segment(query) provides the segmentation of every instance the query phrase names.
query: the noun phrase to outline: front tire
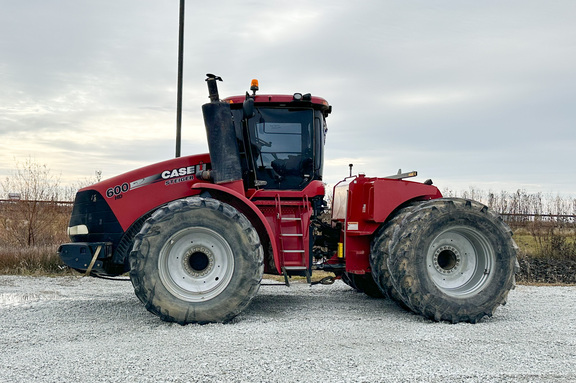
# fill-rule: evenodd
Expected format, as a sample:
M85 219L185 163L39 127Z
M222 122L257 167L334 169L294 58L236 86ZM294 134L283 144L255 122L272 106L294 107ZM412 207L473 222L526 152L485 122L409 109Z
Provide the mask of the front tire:
M476 322L485 316L491 316L498 306L505 304L509 291L513 288L517 269L516 246L511 236L511 231L497 215L478 202L455 198L432 200L418 204L400 212L394 220L395 224L388 227L386 236L391 239L385 242L387 257L386 261L389 280L404 304L414 312L438 321L461 322Z
M137 236L133 250L130 255L130 277L136 294L149 311L157 315L163 320L182 324L193 323L227 322L240 313L248 304L257 291L263 274L263 251L256 230L244 215L230 205L211 198L191 197L172 202L156 211L146 222Z

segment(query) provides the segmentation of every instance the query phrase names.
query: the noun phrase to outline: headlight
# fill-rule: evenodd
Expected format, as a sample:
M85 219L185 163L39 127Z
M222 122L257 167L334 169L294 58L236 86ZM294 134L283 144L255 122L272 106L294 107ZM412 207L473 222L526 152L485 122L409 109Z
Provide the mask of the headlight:
M85 225L75 225L77 226L68 227L67 232L68 236L77 235L89 234L88 227Z

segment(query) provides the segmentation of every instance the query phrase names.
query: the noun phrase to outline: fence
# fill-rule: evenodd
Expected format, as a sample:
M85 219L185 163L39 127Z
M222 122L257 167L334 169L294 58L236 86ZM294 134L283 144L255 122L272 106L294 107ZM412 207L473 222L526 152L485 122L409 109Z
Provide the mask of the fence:
M22 246L26 247L35 246L44 246L65 241L67 237L65 232L72 209L73 202L67 201L44 201L28 200L11 199L7 200L0 200L0 243L4 246Z
M536 222L556 224L565 225L576 225L576 215L556 214L533 214L511 213L500 213L504 220L509 223L527 223Z
M9 199L0 199L0 204L4 204L4 205L8 204L27 203L36 203L42 205L52 205L71 206L73 205L73 201L53 201L35 200L31 200Z

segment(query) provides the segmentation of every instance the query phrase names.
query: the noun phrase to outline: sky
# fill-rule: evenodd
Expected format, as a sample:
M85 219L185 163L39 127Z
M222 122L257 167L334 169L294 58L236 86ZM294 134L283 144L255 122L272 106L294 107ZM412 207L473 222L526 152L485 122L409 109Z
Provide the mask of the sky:
M330 186L349 174L348 163L354 163L354 172L383 177L402 171L418 170L417 182L431 178L440 190L525 191L576 197L576 1L396 1L336 0L294 1L221 0L210 2L187 2L185 15L182 155L208 152L200 106L208 101L205 73L213 73L224 78L219 84L221 97L246 93L253 78L259 79L261 93L309 93L326 98L333 107L326 144L324 179ZM178 25L179 1L118 0L0 0L0 179L10 175L18 163L30 158L49 167L66 186L93 177L96 170L106 178L175 156Z

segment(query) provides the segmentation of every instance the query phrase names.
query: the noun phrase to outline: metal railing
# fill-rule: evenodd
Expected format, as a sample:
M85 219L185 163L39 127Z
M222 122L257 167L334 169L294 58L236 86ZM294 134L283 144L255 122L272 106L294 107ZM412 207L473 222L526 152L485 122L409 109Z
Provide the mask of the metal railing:
M29 203L35 203L49 205L73 205L73 201L59 201L33 200L11 199L0 199L0 204L8 204Z

